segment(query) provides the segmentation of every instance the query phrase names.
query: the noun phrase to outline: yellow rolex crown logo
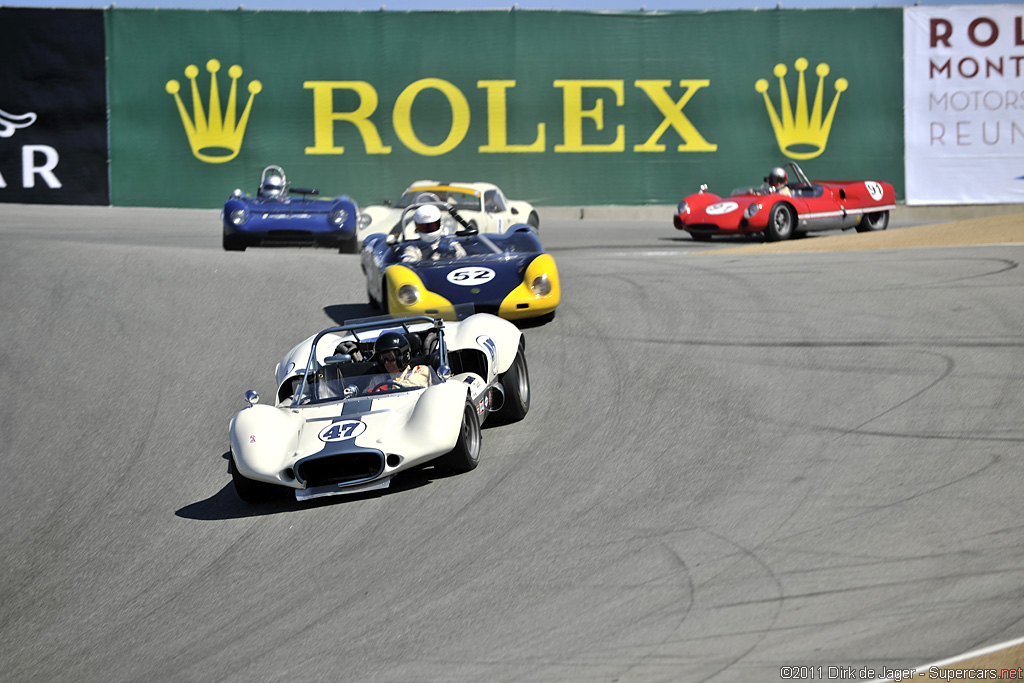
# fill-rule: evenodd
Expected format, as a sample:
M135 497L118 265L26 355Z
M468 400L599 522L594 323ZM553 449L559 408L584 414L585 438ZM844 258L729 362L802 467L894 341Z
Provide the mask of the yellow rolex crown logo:
M848 81L844 78L836 79L834 86L836 92L826 115L822 117L825 77L831 72L827 63L819 63L815 72L819 78L812 111L808 112L805 72L808 67L808 60L802 57L795 61L794 65L799 75L795 114L791 106L785 79L787 68L784 64L776 64L773 73L779 81L780 99L780 113L777 112L768 94L769 82L765 79L756 80L755 90L762 94L780 149L787 157L795 159L810 159L819 156L825 149L840 95L848 88Z
M240 117L236 122L237 92L237 83L243 72L239 65L230 66L228 74L232 80L226 109L222 110L217 81L217 73L222 65L217 59L210 59L205 66L210 75L210 90L208 110L204 109L197 82L199 70L195 65L188 65L183 72L191 83L193 114L191 118L179 94L181 84L176 80L169 80L166 85L166 91L173 95L193 153L199 159L208 163L224 163L236 157L240 149L254 98L262 89L261 81L253 80L248 85L249 98Z

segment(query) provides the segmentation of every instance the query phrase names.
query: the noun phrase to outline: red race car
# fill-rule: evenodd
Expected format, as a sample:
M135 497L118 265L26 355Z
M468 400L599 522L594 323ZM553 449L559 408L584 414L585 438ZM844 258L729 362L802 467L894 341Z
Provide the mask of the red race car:
M854 228L859 232L883 230L888 226L889 211L895 207L895 191L890 183L872 180L850 181L809 181L798 164L789 161L785 166L773 169L762 185L755 187L745 186L735 189L727 199L706 191L708 186L702 185L698 193L686 197L677 207L673 222L677 229L686 231L696 240L707 241L714 235L732 235L763 233L766 241L778 241L788 239L798 232Z

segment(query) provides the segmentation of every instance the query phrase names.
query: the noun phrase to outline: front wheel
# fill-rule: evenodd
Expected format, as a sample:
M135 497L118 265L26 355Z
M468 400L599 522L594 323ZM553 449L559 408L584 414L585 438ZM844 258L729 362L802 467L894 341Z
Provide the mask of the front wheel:
M458 439L454 449L437 461L440 469L453 474L461 474L475 469L479 463L481 439L481 434L479 422L475 408L471 403L466 402Z
M245 243L237 238L236 236L224 234L222 238L222 246L225 251L245 251L246 247Z
M357 237L353 235L354 236L342 242L339 248L339 254L355 254L359 253L359 243Z
M795 221L793 213L789 206L781 202L776 204L772 207L769 217L768 224L764 231L765 239L770 242L781 241L788 239L792 236L794 228Z
M384 314L390 314L389 306L388 287L387 277L383 277L381 285L381 299L378 305Z
M235 490L240 499L247 503L254 504L266 502L278 497L282 492L282 487L249 479L239 473L232 456L230 463L231 474Z
M537 231L539 232L539 216L535 211L531 211L527 220L527 224L533 227Z
M881 212L867 213L863 215L861 220L856 227L857 232L881 231L887 228L889 220L889 211L883 211Z
M521 343L513 363L501 378L501 383L504 394L504 402L497 414L498 419L505 424L522 420L526 415L530 406L530 386L528 370L524 352L524 347Z

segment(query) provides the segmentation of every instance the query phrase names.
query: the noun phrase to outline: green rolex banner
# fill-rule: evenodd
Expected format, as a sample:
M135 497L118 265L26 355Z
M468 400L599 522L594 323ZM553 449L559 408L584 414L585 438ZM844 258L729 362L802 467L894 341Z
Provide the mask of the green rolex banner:
M903 188L902 14L900 9L671 13L596 13L529 11L415 12L308 12L116 10L106 10L110 120L112 204L216 208L236 186L252 192L265 165L280 164L295 184L316 187L325 195L349 194L363 205L394 197L415 179L496 182L511 196L544 205L671 204L703 183L723 193L737 185L759 182L771 167L793 158L814 178L880 178Z

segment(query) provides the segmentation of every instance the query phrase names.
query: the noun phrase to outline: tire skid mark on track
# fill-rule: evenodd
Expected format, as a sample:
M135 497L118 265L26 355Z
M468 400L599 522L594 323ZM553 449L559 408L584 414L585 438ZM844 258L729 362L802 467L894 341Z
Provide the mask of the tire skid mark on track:
M920 354L935 356L944 362L944 369L933 381L899 402L876 414L869 419L839 434L834 438L837 440L854 433L859 433L864 427L910 403L937 386L949 377L956 367L956 362L952 357L927 351L921 351Z
M886 503L873 505L849 515L842 515L827 523L813 526L772 540L775 543L788 542L803 536L825 529L845 524L852 520L866 516L875 515L880 512L900 507L909 502L935 494L981 476L1001 463L1004 459L999 455L989 455L984 462L967 473L926 489L905 495ZM1019 571L1018 568L1011 571Z

